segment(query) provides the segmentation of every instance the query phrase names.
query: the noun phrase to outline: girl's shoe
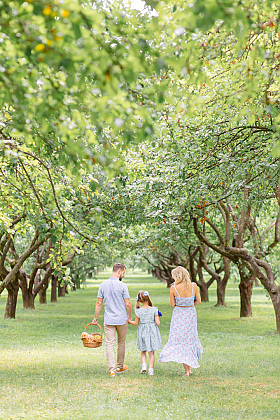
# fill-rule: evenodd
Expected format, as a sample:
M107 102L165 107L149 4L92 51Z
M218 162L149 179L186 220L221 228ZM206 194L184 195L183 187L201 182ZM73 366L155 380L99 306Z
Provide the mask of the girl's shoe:
M150 375L154 375L154 369L153 368L149 368L148 374Z
M147 369L147 364L143 363L142 366L140 373L142 373L140 374L146 373Z

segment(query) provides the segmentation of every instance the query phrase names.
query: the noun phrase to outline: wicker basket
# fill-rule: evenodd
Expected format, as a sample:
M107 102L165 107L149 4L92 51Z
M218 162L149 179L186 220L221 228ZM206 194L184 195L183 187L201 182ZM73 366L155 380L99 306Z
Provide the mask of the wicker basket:
M98 324L89 323L85 328L85 332L82 333L81 339L83 342L83 344L85 347L94 348L102 346L102 345L104 338L103 334L102 333L102 329L100 325ZM101 332L99 333L88 334L86 331L89 325L96 325L100 328Z

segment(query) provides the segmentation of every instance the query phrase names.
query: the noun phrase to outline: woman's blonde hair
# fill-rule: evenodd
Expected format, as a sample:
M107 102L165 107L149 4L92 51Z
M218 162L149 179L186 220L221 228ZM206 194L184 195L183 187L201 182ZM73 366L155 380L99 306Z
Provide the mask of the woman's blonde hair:
M179 266L177 267L171 271L172 277L174 279L175 283L175 285L180 283L184 283L184 289L186 289L190 287L191 283L191 281L189 273L187 269L181 266Z

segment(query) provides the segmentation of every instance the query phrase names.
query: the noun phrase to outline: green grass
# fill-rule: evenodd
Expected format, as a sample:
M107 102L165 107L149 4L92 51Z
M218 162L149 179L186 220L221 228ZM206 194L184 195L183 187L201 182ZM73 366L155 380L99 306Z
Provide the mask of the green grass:
M188 378L184 378L182 365L174 363L155 364L155 377L140 375L140 359L136 344L136 327L129 326L126 357L129 371L114 378L108 378L105 348L105 343L101 348L89 349L83 347L80 338L86 324L92 320L98 285L103 279L108 278L108 273L101 273L96 280L88 281L89 287L70 293L56 304L40 305L36 300L36 310L23 310L20 297L16 320L3 320L6 296L0 298L1 321L0 364L0 383L1 395L0 418L11 419L143 419L147 420L184 419L280 419L280 350L280 337L275 334L275 323L272 305L261 288L255 288L253 294L253 317L240 320L239 315L239 298L237 284L230 283L227 289L227 307L215 308L215 286L210 289L210 302L201 304L197 309L199 336L204 350L199 368ZM169 305L169 291L166 286L150 276L137 272L127 274L125 279L134 305L137 292L141 289L148 289L153 302L163 313L160 328L163 344L167 342L172 311ZM99 321L103 326L103 317Z

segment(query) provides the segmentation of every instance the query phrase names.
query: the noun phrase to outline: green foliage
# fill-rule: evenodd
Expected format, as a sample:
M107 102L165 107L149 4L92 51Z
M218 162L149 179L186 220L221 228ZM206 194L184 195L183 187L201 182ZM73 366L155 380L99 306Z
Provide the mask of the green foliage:
M0 46L1 58L0 82L1 86L0 106L3 110L3 133L6 138L23 138L34 152L42 148L47 152L55 151L58 162L73 169L84 161L89 165L99 163L105 167L119 148L131 143L136 143L151 136L157 128L157 117L146 104L155 104L159 110L166 104L172 105L178 93L178 85L184 86L187 102L191 92L198 83L207 83L209 89L215 88L219 98L231 104L239 93L238 101L259 99L262 94L268 114L277 116L277 83L279 76L277 69L279 35L276 4L270 1L254 2L249 1L235 2L197 1L191 4L182 1L154 3L157 13L139 13L116 3L107 6L101 2L80 4L74 0L68 1L67 5L56 1L52 3L38 1L20 2L3 0L0 4L1 17L0 24L2 35ZM201 101L192 96L192 103L185 103L185 111L189 115L198 112L193 106ZM147 83L145 78L159 75L155 83ZM171 85L168 70L172 70L175 82ZM252 123L254 118L253 109L248 117ZM182 103L178 103L177 112L181 112Z

